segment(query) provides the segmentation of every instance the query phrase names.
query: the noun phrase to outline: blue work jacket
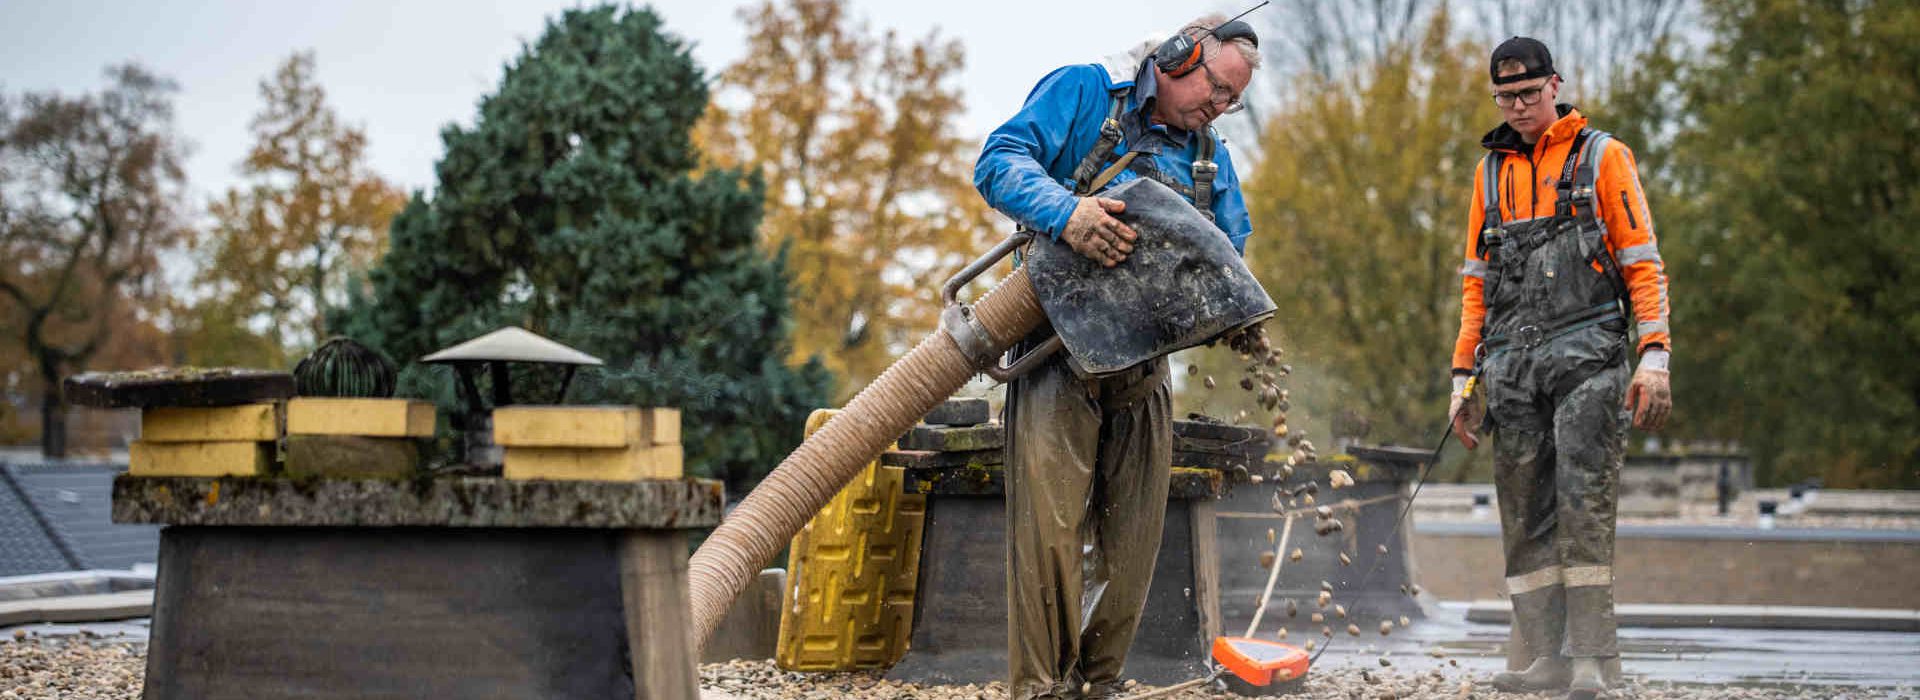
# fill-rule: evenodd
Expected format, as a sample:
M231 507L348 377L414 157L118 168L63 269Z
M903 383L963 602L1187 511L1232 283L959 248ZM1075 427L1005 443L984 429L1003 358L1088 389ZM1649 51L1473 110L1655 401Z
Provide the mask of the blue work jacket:
M1042 79L1027 98L1021 110L989 135L975 166L974 184L988 204L1031 230L1047 233L1057 240L1078 201L1069 187L1073 170L1098 141L1102 124L1111 110L1113 91L1133 86L1138 78L1151 81L1151 69L1142 69L1124 79L1100 64L1082 64L1057 69ZM1214 157L1217 166L1212 207L1215 222L1242 255L1252 227L1233 162L1223 143L1215 142ZM1199 138L1216 138L1210 129L1200 134L1175 133L1151 140L1166 143L1184 142L1184 146L1159 146L1152 157L1159 170L1191 187L1191 165L1199 153ZM1137 114L1144 107L1142 92L1151 92L1151 84L1132 91L1123 110ZM1140 177L1137 173L1125 169L1109 183L1109 187ZM1130 150L1125 139L1113 150L1116 157ZM1157 125L1150 128L1164 132L1170 127Z

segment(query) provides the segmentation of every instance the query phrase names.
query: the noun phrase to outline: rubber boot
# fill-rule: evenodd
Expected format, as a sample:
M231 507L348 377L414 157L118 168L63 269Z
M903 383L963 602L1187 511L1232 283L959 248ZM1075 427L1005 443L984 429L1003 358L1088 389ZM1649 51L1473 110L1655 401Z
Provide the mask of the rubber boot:
M1504 671L1496 674L1492 680L1492 684L1496 689L1507 692L1517 692L1549 690L1567 687L1571 676L1567 658L1556 656L1544 656L1537 659L1525 669L1521 671Z
M1604 694L1605 688L1602 659L1598 657L1579 657L1571 659L1571 676L1568 700L1594 700Z

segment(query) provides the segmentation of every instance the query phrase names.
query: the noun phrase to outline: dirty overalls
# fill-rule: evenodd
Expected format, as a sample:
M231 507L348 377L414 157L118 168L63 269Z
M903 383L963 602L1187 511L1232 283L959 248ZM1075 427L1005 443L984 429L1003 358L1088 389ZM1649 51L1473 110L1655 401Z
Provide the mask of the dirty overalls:
M1609 135L1583 129L1574 141L1557 186L1559 190L1554 216L1502 223L1498 203L1500 152L1488 155L1483 179L1487 218L1480 249L1487 251L1487 322L1479 365L1493 439L1495 483L1501 513L1506 581L1519 633L1534 653L1579 657L1617 656L1612 580L1617 485L1630 415L1623 405L1629 374L1623 280L1604 243L1605 227L1598 217L1593 183Z
M1009 698L1081 698L1083 684L1090 684L1092 698L1117 693L1122 668L1142 613L1162 534L1172 463L1172 412L1167 358L1160 357L1110 377L1083 379L1063 352L1009 384L1003 420L1008 432L1006 479ZM1177 181L1134 152L1112 157L1122 137L1118 119L1130 89L1115 90L1112 106L1095 145L1076 167L1072 179L1076 196L1096 191L1123 168L1164 183L1185 195L1211 221L1213 134L1205 134L1193 167L1194 186ZM1020 357L1054 335L1046 324L1014 347L1011 356Z

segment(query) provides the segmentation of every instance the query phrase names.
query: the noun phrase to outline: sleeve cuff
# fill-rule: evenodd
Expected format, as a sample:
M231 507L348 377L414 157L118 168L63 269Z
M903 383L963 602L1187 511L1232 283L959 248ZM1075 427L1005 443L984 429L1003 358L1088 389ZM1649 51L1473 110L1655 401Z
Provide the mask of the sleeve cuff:
M1056 211L1051 213L1039 222L1050 237L1057 241L1078 205L1080 198L1076 196L1069 196L1064 198L1063 206Z
M1668 370L1670 357L1670 352L1661 347L1651 346L1641 354L1639 367L1643 369L1654 369L1664 371Z

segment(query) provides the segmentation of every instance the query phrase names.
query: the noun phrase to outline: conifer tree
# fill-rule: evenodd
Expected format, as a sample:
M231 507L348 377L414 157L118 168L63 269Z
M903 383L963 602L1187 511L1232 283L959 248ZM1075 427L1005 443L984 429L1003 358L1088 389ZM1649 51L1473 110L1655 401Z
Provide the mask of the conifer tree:
M504 325L519 325L608 360L606 370L583 373L568 400L682 407L688 472L724 478L737 496L799 441L805 415L826 400L831 378L816 360L796 368L787 364L791 323L783 255L769 255L755 246L764 192L759 180L729 169L694 172L699 159L688 134L707 105L708 88L684 41L663 32L659 18L646 9L601 8L565 11L506 71L497 91L482 100L473 127L448 126L435 191L416 194L391 225L390 252L370 274L370 293L358 296L334 327L405 362ZM433 396L452 409L449 371L414 366L403 377L403 391ZM529 387L521 401L551 401L551 383Z

